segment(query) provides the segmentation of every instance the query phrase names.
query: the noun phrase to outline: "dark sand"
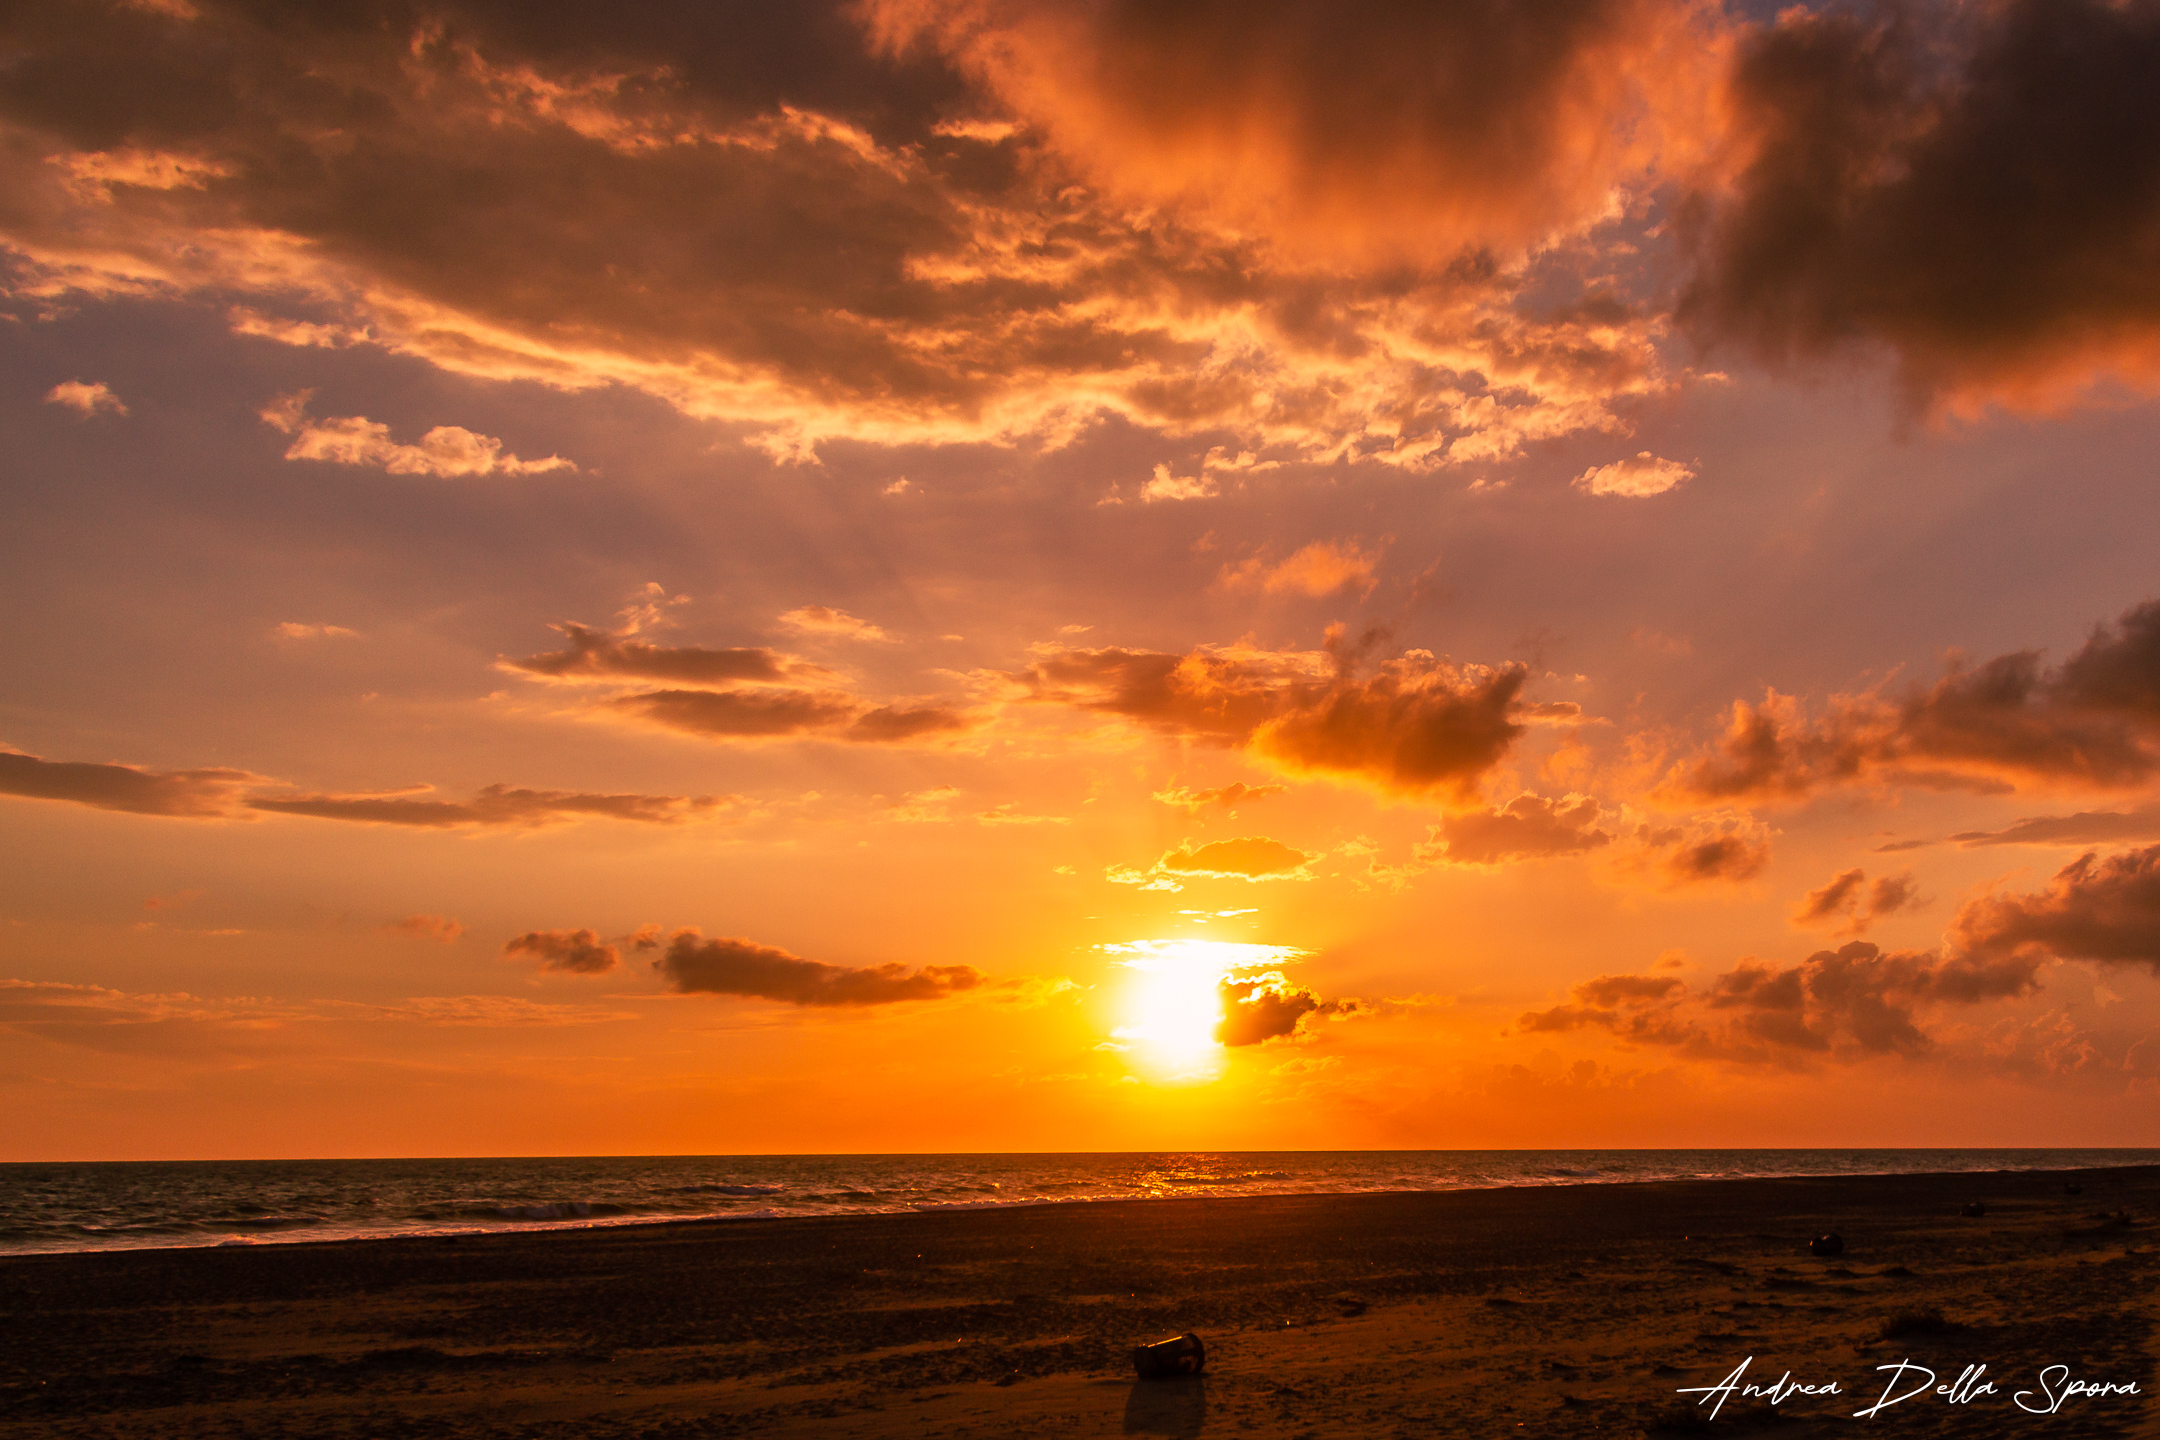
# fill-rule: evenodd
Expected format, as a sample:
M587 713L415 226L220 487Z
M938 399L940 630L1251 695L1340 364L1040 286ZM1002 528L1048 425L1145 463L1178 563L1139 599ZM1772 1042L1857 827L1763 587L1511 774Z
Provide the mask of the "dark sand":
M2160 1167L2098 1172L1677 1183L1403 1195L1206 1199L222 1249L16 1257L0 1260L0 1440L31 1436L686 1437L715 1436L1623 1436L1697 1433L1679 1386L1713 1384L1751 1355L1750 1380L1842 1384L1831 1399L1732 1399L1715 1429L1734 1433L2160 1437L2154 1323ZM1880 1394L1879 1366L1910 1357L1950 1382L1971 1363L2002 1387L1963 1406L1926 1394L1863 1421L1850 1416ZM1203 1381L1134 1383L1128 1347L1190 1328L1206 1337L1211 1363ZM2052 1417L2021 1413L2011 1399L2051 1363L2080 1379L2137 1383L2139 1396L2070 1400ZM1891 1316L1933 1309L1944 1327L1881 1336ZM1806 1240L1831 1228L1847 1240L1841 1259L1811 1258Z

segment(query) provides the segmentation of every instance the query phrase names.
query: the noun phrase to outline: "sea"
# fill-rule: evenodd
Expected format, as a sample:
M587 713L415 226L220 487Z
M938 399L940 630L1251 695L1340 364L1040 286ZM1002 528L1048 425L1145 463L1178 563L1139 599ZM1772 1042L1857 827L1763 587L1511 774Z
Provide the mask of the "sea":
M1229 1196L1423 1191L1760 1177L2009 1171L2160 1164L2156 1149L1648 1150L1341 1151L410 1159L32 1163L0 1164L0 1253L244 1245L664 1223Z

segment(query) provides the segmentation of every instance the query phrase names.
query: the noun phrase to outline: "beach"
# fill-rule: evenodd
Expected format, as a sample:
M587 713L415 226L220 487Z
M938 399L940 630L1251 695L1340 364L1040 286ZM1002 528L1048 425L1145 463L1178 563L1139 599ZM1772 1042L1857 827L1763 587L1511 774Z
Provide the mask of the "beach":
M1624 1436L1690 1433L1722 1399L1715 1427L1812 1434L2131 1436L2158 1433L2154 1219L2160 1216L2160 1166L2108 1170L1571 1185L1435 1193L1202 1198L313 1243L17 1256L0 1259L0 1436L454 1437L953 1436ZM1204 1377L1135 1382L1130 1347L1188 1330L1208 1345ZM1839 1233L1843 1254L1811 1255L1810 1239ZM1915 1393L1881 1405L1885 1384Z

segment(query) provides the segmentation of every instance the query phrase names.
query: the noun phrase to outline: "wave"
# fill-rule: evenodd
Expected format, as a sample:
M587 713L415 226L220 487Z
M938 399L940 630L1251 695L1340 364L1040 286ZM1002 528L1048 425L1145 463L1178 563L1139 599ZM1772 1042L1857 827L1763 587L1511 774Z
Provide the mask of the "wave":
M1286 1181L1295 1178L1285 1172L1267 1171L1219 1175L1202 1174L1198 1175L1168 1175L1151 1177L1152 1183L1175 1185L1212 1185Z
M0 1165L0 1253L180 1247L496 1233L548 1229L1140 1201L1154 1204L1222 1196L1433 1191L1794 1175L2049 1170L2160 1162L2160 1151L1845 1151L1241 1152L1012 1156L722 1157L684 1159L307 1162L273 1170L241 1163L133 1167Z

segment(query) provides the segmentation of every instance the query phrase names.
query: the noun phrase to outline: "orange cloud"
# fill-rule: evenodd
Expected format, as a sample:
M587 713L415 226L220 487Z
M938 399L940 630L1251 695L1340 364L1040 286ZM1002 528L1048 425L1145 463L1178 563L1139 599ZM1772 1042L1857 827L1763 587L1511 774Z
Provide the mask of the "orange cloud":
M1155 871L1181 877L1243 880L1248 882L1310 878L1305 868L1316 857L1267 837L1253 836L1213 842L1196 847L1180 847L1166 853L1156 862Z
M243 790L260 782L261 778L237 769L213 768L163 772L116 764L49 761L14 751L0 751L0 794L26 798L64 801L103 809L150 815L198 818L231 816Z
M736 803L734 796L688 797L533 790L494 784L464 802L423 799L411 793L344 795L327 794L250 798L246 803L250 810L333 820L422 828L478 827L483 828L532 827L591 817L646 823L669 824L716 813Z
M1734 703L1725 733L1709 752L1675 767L1666 782L1669 793L1691 798L1798 799L1837 784L1873 780L2000 789L2022 779L2114 789L2145 783L2160 764L2160 603L2146 603L2125 613L2115 627L2099 626L2084 646L2057 670L2043 670L2037 651L2014 652L1972 669L1955 663L1936 685L1892 700L1878 692L1833 696L1827 717L1811 721L1792 698L1770 691L1762 704Z
M265 422L294 437L283 458L373 466L394 474L418 474L446 477L494 474L525 475L578 467L557 455L533 462L502 454L502 441L455 426L439 426L427 431L415 445L391 442L388 426L359 417L312 419L304 413L310 392L304 391L280 398L260 413Z
M846 612L821 605L807 605L778 616L781 625L807 634L864 641L886 641L892 638L878 626Z
M2146 805L2127 812L2081 812L2067 816L2047 816L2024 818L1998 832L1960 832L1948 838L1967 846L1985 846L2014 844L2075 846L2160 838L2160 805Z
M1420 859L1444 858L1451 863L1493 865L1519 860L1579 854L1608 845L1615 837L1597 823L1606 815L1594 798L1573 794L1553 801L1526 792L1499 809L1468 811L1448 816L1436 832L1445 844L1419 847Z
M129 409L104 382L88 383L72 379L54 386L44 397L47 402L62 405L73 409L86 418L103 413L117 415L126 415Z
M663 646L630 638L631 631L601 632L571 622L553 626L569 640L568 648L500 662L506 670L550 680L579 681L661 680L688 683L766 682L830 675L825 668L766 647L735 647L716 649L692 646Z
M2062 870L2045 890L2025 895L1987 895L1967 903L1952 920L1941 952L1887 952L1864 940L1816 953L1794 966L1777 968L1749 958L1700 989L1688 989L1676 976L1606 975L1576 987L1565 1004L1524 1014L1517 1023L1529 1034L1601 1029L1628 1044L1669 1048L1704 1058L1792 1064L1815 1058L1853 1061L1884 1054L1922 1055L1938 1043L1923 1025L1926 1010L2021 997L2038 989L2041 969L2056 959L2143 966L2160 975L2160 845L2100 861L2090 854Z
M606 703L605 709L661 727L709 740L753 740L787 738L813 738L865 744L903 744L949 736L971 729L975 722L961 710L940 703L876 705L844 692L773 688L750 690L661 690L622 696Z
M1949 929L1953 950L2000 965L2032 964L2041 956L2143 965L2160 975L2160 845L2101 859L2090 853L2060 871L2044 891L2022 896L1985 896L1962 907Z
M1191 817L1212 806L1220 806L1234 816L1236 806L1284 792L1287 787L1277 784L1250 786L1240 781L1226 786L1197 790L1177 786L1153 793L1152 798L1159 802L1182 809Z
M1517 697L1527 673L1522 667L1459 666L1417 649L1382 664L1376 673L1359 680L1351 670L1378 632L1353 647L1339 628L1330 631L1329 653L1266 651L1244 646L1203 647L1183 656L1121 649L1046 650L1016 678L1038 699L1117 714L1161 731L1234 745L1286 772L1346 780L1398 794L1469 793L1523 732Z
M793 15L737 37L741 61L715 74L598 12L515 26L477 14L372 27L290 27L221 5L183 26L133 9L43 20L18 32L23 62L55 83L19 95L5 122L12 206L1 228L27 297L212 296L231 305L234 328L283 344L377 346L465 374L578 388L631 385L693 414L741 421L773 456L805 461L834 436L891 444L1066 439L1105 412L1178 434L1229 430L1252 453L1425 468L1501 458L1544 436L1628 430L1613 403L1664 388L1655 317L1601 295L1578 305L1531 304L1528 270L1492 256L1611 215L1617 190L1690 130L1663 117L1713 94L1701 9L1649 0L1573 0L1563 14L1379 9L1329 20L1330 43L1309 47L1303 21L1196 11L1189 24L1245 37L1180 91L1187 118L1148 117L1167 92L1134 91L1137 37L1052 6L1011 12L1013 43L1077 23L1105 58L1096 100L1026 126L949 123L906 78L922 62L873 59L844 28ZM492 438L447 425L409 444L360 415L308 421L289 414L295 455L445 475L534 470ZM976 58L1007 42L886 10L870 20L886 39L935 34ZM1344 247L1396 251L1410 245L1420 262L1343 265ZM1358 81L1339 85L1318 57L1358 53ZM1182 200L1135 207L1128 181L1157 192L1167 176ZM936 102L941 108L995 109L981 91ZM1239 46L1256 46L1257 69L1224 64ZM338 75L336 103L308 81Z
M1227 589L1257 589L1270 594L1293 593L1318 598L1353 589L1368 595L1377 583L1375 572L1380 553L1366 551L1353 541L1315 541L1303 547L1281 562L1271 566L1255 556L1234 567L1224 566L1218 581Z
M801 958L781 949L738 938L705 939L696 928L677 931L654 966L678 993L724 994L770 999L803 1006L860 1006L938 999L976 988L985 982L981 973L965 965L925 966L912 971L898 963L862 968L846 968Z
M414 938L453 944L465 934L465 927L453 918L431 914L417 914L404 917L387 928Z
M1588 469L1571 483L1574 488L1593 495L1641 498L1668 492L1696 475L1691 466L1659 458L1645 450L1632 459L1623 459L1604 466Z
M1911 872L1881 877L1868 888L1864 870L1856 867L1838 874L1823 886L1807 894L1791 914L1793 924L1804 927L1842 923L1847 934L1861 934L1878 919L1925 904L1919 897L1916 879Z
M875 0L866 7L876 37L892 48L925 41L951 56L1100 183L1136 203L1191 206L1331 261L1449 257L1462 250L1514 249L1608 214L1615 192L1692 149L1702 97L1711 92L1718 45L1709 8L1628 0L1574 0L1554 7L1442 6L1389 3L1260 7L1210 0L1170 7L1105 6L1047 0Z
M500 955L505 960L530 959L543 970L582 975L604 974L618 968L621 956L616 945L602 942L597 933L589 928L572 931L535 931L513 938L504 944Z

